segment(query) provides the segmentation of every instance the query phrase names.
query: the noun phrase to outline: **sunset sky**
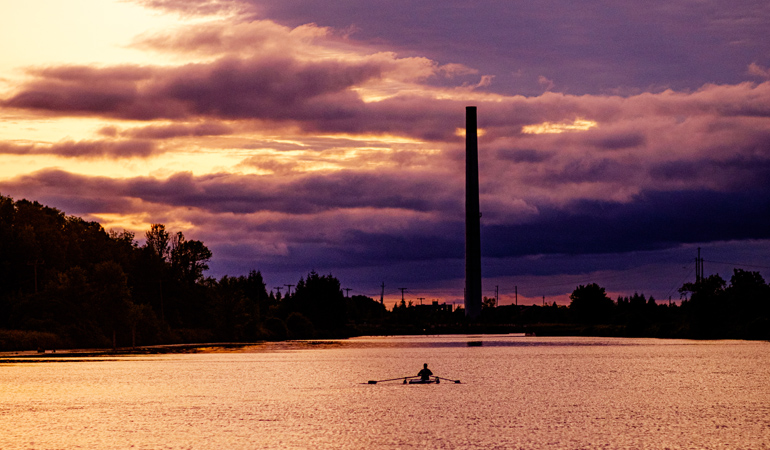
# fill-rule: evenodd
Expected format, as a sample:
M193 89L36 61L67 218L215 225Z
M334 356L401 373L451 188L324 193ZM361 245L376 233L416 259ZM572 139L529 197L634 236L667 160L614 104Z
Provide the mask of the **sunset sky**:
M569 302L568 295L578 284L599 283L614 297L638 292L668 300L685 281L693 281L696 250L701 246L707 274L718 273L729 281L734 265L770 276L770 6L766 0L536 1L487 1L339 0L331 3L302 0L0 0L0 194L19 200L26 197L116 230L129 229L141 240L152 222L202 241L214 252L209 276L240 275L260 269L270 287L292 284L311 270L336 276L350 292L378 298L383 281L389 308L407 287L406 298L462 303L464 267L464 106L478 106L484 296L494 296L497 285L502 304L512 303L516 285L520 303Z

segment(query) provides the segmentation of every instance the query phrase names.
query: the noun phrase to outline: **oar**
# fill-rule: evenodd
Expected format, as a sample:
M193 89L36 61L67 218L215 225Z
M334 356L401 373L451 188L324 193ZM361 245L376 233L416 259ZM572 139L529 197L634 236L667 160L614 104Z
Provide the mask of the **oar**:
M406 376L404 377L394 378L390 379L380 380L370 380L369 379L368 384L376 384L379 382L383 382L401 380L405 380L409 378L417 378L414 376Z
M436 376L435 378L439 379L456 383L456 384L460 384L462 382L459 380L453 380L441 377Z

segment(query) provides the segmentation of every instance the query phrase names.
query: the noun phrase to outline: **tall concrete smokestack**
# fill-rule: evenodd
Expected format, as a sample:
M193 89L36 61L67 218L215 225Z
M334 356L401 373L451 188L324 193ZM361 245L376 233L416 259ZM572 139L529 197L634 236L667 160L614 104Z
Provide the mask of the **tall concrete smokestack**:
M478 164L477 121L476 106L467 106L466 111L466 225L465 248L465 292L464 303L466 318L475 319L480 316L482 303L481 267L479 187Z

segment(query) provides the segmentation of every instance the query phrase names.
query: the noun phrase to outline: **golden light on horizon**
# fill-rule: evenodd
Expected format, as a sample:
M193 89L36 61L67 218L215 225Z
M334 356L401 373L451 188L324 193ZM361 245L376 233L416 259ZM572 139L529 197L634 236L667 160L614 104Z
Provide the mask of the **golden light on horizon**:
M43 170L63 170L74 175L96 177L107 177L121 179L148 176L162 180L182 171L191 172L195 177L215 173L227 173L244 172L239 166L243 158L240 151L191 151L185 152L177 151L162 153L148 157L137 157L118 159L99 157L89 159L64 157L55 155L44 154L34 155L33 159L25 155L3 155L3 165L0 169L0 180L8 180ZM180 159L186 161L183 170L178 166Z
M390 144L422 144L423 141L413 138L391 134L356 134L336 133L334 134L319 134L318 137L332 139L343 139L360 142L375 141Z
M546 122L522 127L522 133L527 134L557 134L572 131L585 131L598 126L598 122L584 119L578 118L571 122L558 122L560 123Z
M137 238L142 238L142 232L149 229L152 223L147 213L131 214L98 213L100 214L91 214L102 226L107 231L111 230L116 231L127 230L135 233Z

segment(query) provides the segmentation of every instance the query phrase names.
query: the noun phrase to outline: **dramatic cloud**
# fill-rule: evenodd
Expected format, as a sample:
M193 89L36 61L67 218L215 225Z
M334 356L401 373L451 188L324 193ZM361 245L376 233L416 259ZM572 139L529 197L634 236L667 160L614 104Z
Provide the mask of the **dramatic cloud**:
M25 155L53 155L68 158L91 158L100 157L117 158L146 157L157 151L155 144L146 140L121 140L119 141L65 141L47 145L43 144L20 144L0 142L0 154Z
M126 197L170 207L192 207L215 213L236 213L275 212L284 214L305 215L331 210L368 208L409 211L423 213L446 213L462 208L462 193L460 183L448 184L437 175L429 179L404 180L396 171L379 175L339 172L328 174L310 174L288 179L269 176L218 174L195 177L188 173L178 173L164 180L145 177L120 180L102 177L84 177L56 170L45 170L40 172L22 176L0 184L4 188L22 191L27 195L45 197L61 189L79 196L84 195ZM436 192L426 197L425 192Z
M50 111L65 114L93 115L116 118L140 120L165 119L183 119L193 116L209 116L227 118L257 118L279 120L291 120L297 112L297 118L321 117L329 112L323 109L328 108L335 112L353 107L361 102L346 89L380 75L380 69L374 64L345 66L334 62L302 64L286 59L266 61L249 61L225 59L212 64L194 64L172 69L127 67L107 69L95 69L83 67L69 67L43 70L35 74L37 78L3 103L7 107ZM109 80L94 85L94 79Z
M715 251L768 247L770 210L770 45L764 35L770 20L770 7L763 2L652 2L642 7L632 2L574 4L559 0L513 4L445 2L438 6L406 1L341 1L319 7L305 0L266 2L259 0L207 1L144 0L133 3L180 18L180 25L141 33L124 45L144 56L143 62L73 63L43 60L1 76L5 87L0 96L0 157L6 164L0 175L0 192L18 198L28 197L115 228L126 227L141 235L150 223L163 222L211 245L215 275L243 273L255 268L292 281L308 270L334 271L357 288L385 279L404 280L445 298L462 296L464 223L464 106L478 106L480 133L480 181L485 275L504 285L519 276L554 287L553 295L564 295L580 273L615 279L642 267L664 280L646 279L665 295L683 276L672 270L693 246L708 246ZM616 289L634 285L626 278Z
M591 201L579 201L560 209L543 207L532 221L520 225L492 226L485 228L485 254L497 257L523 256L537 254L571 254L618 253L675 247L681 244L725 240L770 239L770 230L764 225L770 218L770 185L766 184L756 190L734 193L716 193L712 191L684 191L644 192L627 203ZM736 217L754 217L751 221L735 220Z
M160 125L154 125L129 129L122 132L120 134L134 138L147 139L168 139L172 138L194 136L194 137L227 135L233 133L233 129L225 124L212 122L192 125L182 124ZM111 127L100 130L101 133L109 136L113 136L118 133L117 128Z
M552 84L561 91L579 94L607 92L617 89L638 93L652 86L689 89L708 83L731 84L743 81L747 65L753 62L767 66L770 43L764 36L770 17L770 7L764 0L744 0L728 3L717 0L683 1L653 0L642 5L632 1L592 1L576 3L559 0L509 3L505 2L466 3L455 0L435 4L417 4L410 0L382 1L341 0L317 9L307 0L287 0L279 2L251 0L259 15L292 26L310 22L339 29L355 28L354 38L362 41L385 44L404 53L415 53L437 61L461 63L496 77L491 87L498 92L537 95Z

